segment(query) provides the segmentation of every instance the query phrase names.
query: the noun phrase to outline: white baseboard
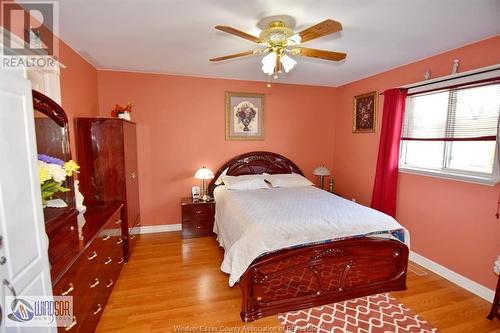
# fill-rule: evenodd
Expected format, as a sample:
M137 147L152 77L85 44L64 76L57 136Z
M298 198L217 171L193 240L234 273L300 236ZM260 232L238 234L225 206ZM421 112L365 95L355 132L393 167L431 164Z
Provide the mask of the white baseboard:
M156 233L167 232L178 231L182 230L182 225L180 224L167 224L163 225L143 226L140 227L140 234Z
M494 291L455 272L435 262L412 251L410 251L409 259L414 262L435 273L450 281L463 288L492 303L494 298Z

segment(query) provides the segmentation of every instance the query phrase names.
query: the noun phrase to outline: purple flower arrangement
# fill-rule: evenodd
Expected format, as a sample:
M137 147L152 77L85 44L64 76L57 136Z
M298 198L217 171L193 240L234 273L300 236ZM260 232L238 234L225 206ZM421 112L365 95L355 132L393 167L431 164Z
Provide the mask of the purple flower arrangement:
M40 184L41 185L42 201L44 208L47 204L47 201L52 199L53 195L59 192L66 192L71 190L63 186L63 184L67 177L71 177L74 173L78 172L79 166L72 160L65 162L61 159L43 154L38 154L38 168Z
M63 167L65 162L55 157L50 156L43 154L38 154L38 160L42 161L49 164L55 164Z

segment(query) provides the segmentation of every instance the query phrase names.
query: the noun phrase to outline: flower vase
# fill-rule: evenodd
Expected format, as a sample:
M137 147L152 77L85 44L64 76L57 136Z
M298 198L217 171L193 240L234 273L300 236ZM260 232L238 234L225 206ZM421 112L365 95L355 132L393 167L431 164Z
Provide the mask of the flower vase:
M80 191L79 190L79 182L80 181L76 180L74 182L75 202L76 208L80 213L82 213L86 211L86 206L82 203L84 202L84 198Z

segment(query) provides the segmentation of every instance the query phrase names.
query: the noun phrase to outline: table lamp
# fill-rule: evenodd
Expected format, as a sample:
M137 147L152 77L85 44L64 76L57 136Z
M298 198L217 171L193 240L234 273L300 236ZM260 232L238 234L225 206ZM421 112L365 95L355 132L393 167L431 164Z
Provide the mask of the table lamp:
M323 189L324 179L325 176L329 176L331 174L329 169L322 165L317 167L313 170L313 174L320 177L320 185L321 189Z
M206 182L206 180L215 178L214 177L214 175L212 171L204 166L203 167L197 170L194 176L197 179L201 179L202 181L202 195L201 200L204 201L209 201L213 199L211 197L207 195Z

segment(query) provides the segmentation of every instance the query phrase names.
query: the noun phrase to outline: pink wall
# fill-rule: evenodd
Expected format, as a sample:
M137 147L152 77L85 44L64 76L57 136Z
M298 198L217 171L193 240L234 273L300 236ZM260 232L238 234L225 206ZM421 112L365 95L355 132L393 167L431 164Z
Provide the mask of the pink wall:
M442 265L492 289L497 281L492 271L493 260L500 254L500 220L496 219L495 215L500 186L495 187L400 173L398 188L398 197L397 220L411 231L412 250ZM370 205L379 141L382 115L383 97L379 99L379 118L376 134L355 134L351 133L353 96L375 90L381 92L388 88L395 87L422 80L425 70L430 69L433 77L448 75L451 70L453 59L460 59L460 71L464 71L500 63L500 35L492 38L441 54L364 79L336 88L337 95L334 148L334 175L339 192L349 198L356 198L361 204Z
M98 71L99 104L102 116L109 116L111 107L115 104L124 104L130 101L134 103L132 118L138 125L138 146L141 211L141 220L144 225L174 224L180 222L180 197L190 196L191 186L201 184L193 176L196 170L204 165L214 171L227 160L241 153L258 150L265 150L280 153L292 159L310 179L314 179L311 173L313 168L322 163L331 167L333 159L335 89L331 88L309 86L276 84L271 88L266 88L265 83L165 75L102 71ZM265 141L225 141L225 91L266 93Z
M84 116L99 116L98 103L97 80L97 70L61 40L59 45L60 51L60 62L67 67L61 70L60 82L61 86L61 103L69 119L71 147L73 158L77 160L75 144L74 118Z

